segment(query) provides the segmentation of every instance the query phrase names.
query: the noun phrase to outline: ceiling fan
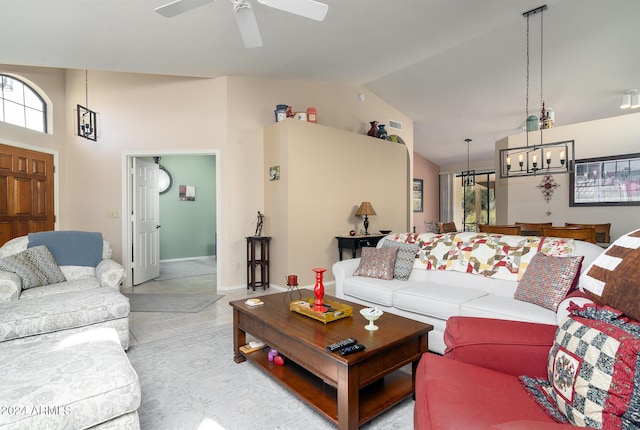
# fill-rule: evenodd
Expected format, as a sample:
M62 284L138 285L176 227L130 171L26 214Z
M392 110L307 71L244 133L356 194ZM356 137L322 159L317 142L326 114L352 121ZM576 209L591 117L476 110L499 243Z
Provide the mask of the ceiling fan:
M243 40L245 47L250 48L260 47L263 45L260 33L251 4L246 0L230 0L233 6L236 18ZM257 0L258 3L277 9L318 21L323 21L328 11L328 5L314 0ZM154 9L154 11L165 17L170 18L209 3L214 2L218 0L174 0L174 1Z

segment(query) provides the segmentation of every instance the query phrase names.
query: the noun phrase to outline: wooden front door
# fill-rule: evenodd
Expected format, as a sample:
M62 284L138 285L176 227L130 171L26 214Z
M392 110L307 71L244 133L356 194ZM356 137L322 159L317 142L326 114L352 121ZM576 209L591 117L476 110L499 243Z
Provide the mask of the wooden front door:
M0 145L0 246L13 238L21 236L34 232L54 230L54 166L53 155L5 145Z

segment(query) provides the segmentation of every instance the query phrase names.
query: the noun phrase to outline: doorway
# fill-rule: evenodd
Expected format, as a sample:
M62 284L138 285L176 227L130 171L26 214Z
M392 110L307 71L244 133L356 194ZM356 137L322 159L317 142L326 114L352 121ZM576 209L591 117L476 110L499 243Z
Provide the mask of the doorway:
M149 258L150 262L159 266L161 261L175 261L216 256L217 252L216 244L219 227L218 215L219 209L219 152L214 150L209 152L197 151L178 151L131 153L123 155L123 167L126 178L123 195L123 213L131 214L123 219L123 264L127 273L125 284L127 288L146 281L145 277L138 276L147 268L137 268L141 255L156 255L155 259ZM140 199L144 194L136 190L137 178L134 167L137 164L153 163L163 174L154 176L163 186L161 190L155 189L141 204ZM146 205L156 206L158 216L151 221L157 230L156 240L145 240L144 237L154 237L154 235L137 235L137 223L141 205L146 212L153 213L154 210ZM140 247L149 247L149 251L141 254ZM216 268L216 279L220 274ZM169 185L165 186L168 178Z

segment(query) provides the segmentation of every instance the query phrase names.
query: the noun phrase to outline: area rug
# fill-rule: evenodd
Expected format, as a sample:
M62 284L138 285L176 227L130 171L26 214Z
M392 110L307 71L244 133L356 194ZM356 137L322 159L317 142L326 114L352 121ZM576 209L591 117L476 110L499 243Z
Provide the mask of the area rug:
M198 259L164 262L160 262L160 276L153 279L157 281L181 278L208 275L216 273L216 260L213 258L198 258Z
M138 411L142 430L217 430L221 429L236 430L252 429L309 430L335 429L334 425L278 384L249 362L237 364L233 361L232 336L232 326L228 324L199 330L187 335L131 346L127 354L141 381L142 393L142 403ZM408 399L364 425L362 429L404 430L413 428L413 400Z
M184 294L162 293L124 293L129 299L131 312L165 312L188 313L197 313L214 303L225 295L215 294Z

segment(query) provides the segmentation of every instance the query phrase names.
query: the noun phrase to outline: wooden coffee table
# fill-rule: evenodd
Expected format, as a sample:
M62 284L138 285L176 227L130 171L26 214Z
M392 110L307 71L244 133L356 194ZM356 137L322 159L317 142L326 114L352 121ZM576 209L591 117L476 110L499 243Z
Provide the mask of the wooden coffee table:
M260 296L265 305L250 307L242 300L230 302L233 309L234 343L235 361L239 363L248 360L256 364L262 370L342 429L355 429L414 393L416 367L422 354L428 350L428 332L434 328L430 325L388 313L384 314L376 323L380 328L376 332L363 329L367 322L359 313L363 306L329 296L325 297L353 307L353 316L324 324L312 318L289 310L290 296L287 292ZM239 347L247 343L247 333L262 341L286 357L286 365L278 366L268 360L268 348L246 354L240 352ZM352 336L366 346L365 350L344 357L326 350L326 346ZM313 298L313 291L302 289L303 298ZM411 374L399 369L411 363Z

